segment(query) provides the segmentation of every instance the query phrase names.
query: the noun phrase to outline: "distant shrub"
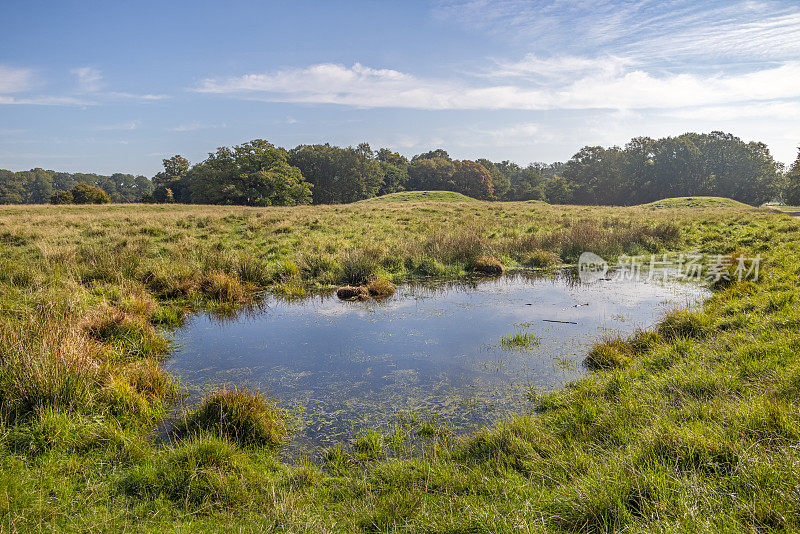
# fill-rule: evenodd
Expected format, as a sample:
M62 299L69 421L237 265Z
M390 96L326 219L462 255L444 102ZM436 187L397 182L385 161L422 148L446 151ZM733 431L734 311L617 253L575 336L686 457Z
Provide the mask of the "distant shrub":
M78 204L102 204L111 202L109 196L101 188L89 185L85 182L79 182L70 191L73 199L73 203Z
M175 432L179 437L205 432L215 434L245 446L254 446L275 449L288 438L287 418L285 414L263 396L251 393L243 389L236 388L231 390L221 389L205 399L197 409L187 414L184 421L176 427Z
M50 199L50 203L55 205L59 205L72 204L74 201L72 193L70 191L62 190L57 190L51 195Z

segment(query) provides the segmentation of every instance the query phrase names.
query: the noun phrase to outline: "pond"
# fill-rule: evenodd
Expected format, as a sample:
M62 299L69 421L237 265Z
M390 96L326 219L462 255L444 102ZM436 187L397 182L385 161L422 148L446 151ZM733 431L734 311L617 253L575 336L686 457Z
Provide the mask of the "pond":
M353 302L339 300L333 295L319 295L295 302L269 297L256 309L246 310L232 318L219 318L197 314L175 333L178 349L165 366L190 392L188 403L196 402L204 390L221 385L243 385L260 390L297 415L294 445L309 450L338 443L367 428L386 427L401 413L410 412L452 426L456 432L470 431L531 407L525 393L557 388L586 372L581 363L591 345L610 333L629 333L657 322L668 309L699 304L708 292L693 284L606 279L585 286L567 272L547 276L511 275L490 279L400 286L394 296L381 301Z

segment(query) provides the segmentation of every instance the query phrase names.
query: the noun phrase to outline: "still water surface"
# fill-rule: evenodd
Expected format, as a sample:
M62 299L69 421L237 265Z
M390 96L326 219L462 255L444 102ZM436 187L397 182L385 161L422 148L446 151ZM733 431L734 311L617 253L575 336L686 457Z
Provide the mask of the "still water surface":
M394 296L383 301L344 302L331 295L289 302L269 297L257 308L226 319L195 315L175 335L179 348L166 366L192 393L188 401L196 400L205 389L221 385L246 385L263 391L283 407L297 411L296 445L313 448L337 443L364 429L390 424L399 413L412 412L453 426L457 431L468 431L496 421L512 412L529 409L526 391L555 389L586 372L581 364L589 347L608 333L631 333L635 328L652 326L668 309L696 305L708 294L704 289L692 284L613 280L581 285L568 273L544 277L514 275L482 281L400 286ZM524 349L504 349L502 337L526 332L542 341Z

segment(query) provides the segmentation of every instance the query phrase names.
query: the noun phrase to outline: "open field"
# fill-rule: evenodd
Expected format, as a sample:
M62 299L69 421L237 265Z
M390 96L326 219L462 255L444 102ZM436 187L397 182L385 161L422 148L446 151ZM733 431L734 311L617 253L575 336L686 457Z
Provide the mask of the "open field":
M659 206L619 208L463 201L448 196L439 203L418 198L376 199L351 205L268 208L146 205L0 207L0 526L7 531L51 530L396 532L597 531L626 528L633 531L740 531L800 529L800 342L798 301L800 221L783 214L718 200L660 202ZM156 443L155 428L181 390L158 367L169 347L162 333L194 310L231 311L268 290L291 299L317 289L379 280L399 283L412 277L460 277L486 257L495 257L507 267L546 268L575 261L587 249L610 259L619 255L695 250L710 254L762 254L760 280L721 285L701 311L676 311L652 332L609 341L593 350L589 363L599 370L558 392L530 396L539 414L509 419L471 437L457 438L426 419L399 420L390 433L368 433L299 465L282 465L275 454L291 428L279 407L241 391L218 392L187 418L173 444Z

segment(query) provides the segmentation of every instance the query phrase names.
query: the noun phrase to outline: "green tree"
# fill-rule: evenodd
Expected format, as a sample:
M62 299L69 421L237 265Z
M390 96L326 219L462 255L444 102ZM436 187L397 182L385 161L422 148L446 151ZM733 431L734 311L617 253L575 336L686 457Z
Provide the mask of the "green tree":
M193 167L188 174L187 182L192 202L216 204L235 204L257 206L309 204L312 199L311 185L305 180L299 169L289 164L287 152L264 140L257 139L231 148L221 147L203 162Z
M791 205L800 205L800 148L797 157L786 174L786 189L784 195L785 202Z
M334 147L328 144L320 145L300 145L289 152L289 162L301 170L302 175L314 186L313 193L314 204L326 204L347 203L377 196L383 184L384 173L379 161L365 142L355 148L351 147L346 148Z
M505 175L496 164L486 159L478 159L477 162L483 166L486 170L490 172L494 195L498 199L502 200L505 199L511 186L511 183L508 176Z
M382 195L405 190L409 178L408 173L409 161L403 156L386 148L382 148L376 152L376 158L380 165L383 178L381 187L378 194Z
M408 171L409 177L407 189L412 190L438 190L455 191L456 187L453 177L455 169L453 162L447 158L441 157L423 158L415 157L410 164Z
M495 198L492 180L492 176L488 170L478 162L465 160L461 161L453 161L454 170L452 179L455 185L456 191L473 198L488 200L494 200Z
M187 181L187 177L190 167L189 161L181 155L175 155L170 158L161 160L164 170L158 173L154 176L152 181L153 187L153 196L156 202L166 202L166 189L170 189L176 201L181 202L188 202L190 194ZM140 191L140 196L145 193Z

